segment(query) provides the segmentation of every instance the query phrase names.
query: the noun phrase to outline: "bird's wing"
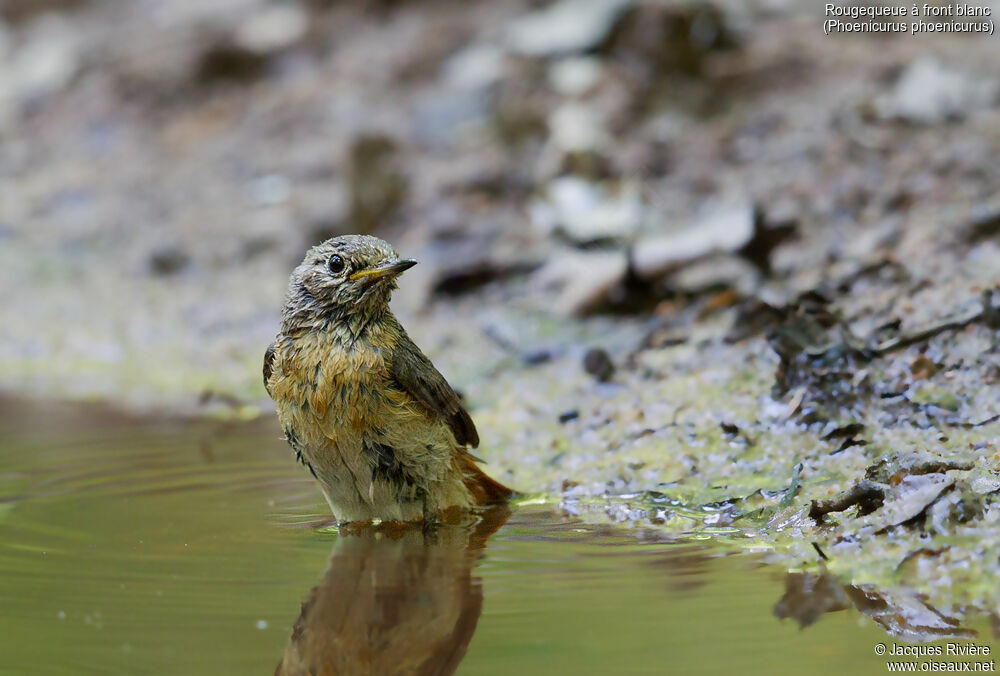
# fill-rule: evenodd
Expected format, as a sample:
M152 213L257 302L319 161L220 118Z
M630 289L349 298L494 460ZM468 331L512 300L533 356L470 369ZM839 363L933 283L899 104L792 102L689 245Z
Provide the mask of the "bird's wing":
M263 379L265 388L270 396L270 389L268 385L268 382L273 371L273 365L275 354L275 342L272 342L268 347L265 352L263 366Z
M443 417L460 445L465 446L477 447L479 443L478 433L470 416L463 406L457 394L442 375L404 332L392 353L391 374L400 386L435 415Z

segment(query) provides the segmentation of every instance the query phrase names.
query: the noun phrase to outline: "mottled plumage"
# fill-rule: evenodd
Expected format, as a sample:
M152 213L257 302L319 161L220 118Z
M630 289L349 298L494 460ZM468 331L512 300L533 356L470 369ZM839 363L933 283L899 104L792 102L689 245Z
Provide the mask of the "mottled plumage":
M333 238L311 249L291 276L279 335L264 355L264 384L274 401L285 436L295 453L319 481L335 516L341 521L393 520L404 521L441 518L445 513L505 501L512 492L482 473L466 450L480 441L473 422L454 390L409 337L387 306L397 276L416 262L400 259L389 244L375 237L356 235Z

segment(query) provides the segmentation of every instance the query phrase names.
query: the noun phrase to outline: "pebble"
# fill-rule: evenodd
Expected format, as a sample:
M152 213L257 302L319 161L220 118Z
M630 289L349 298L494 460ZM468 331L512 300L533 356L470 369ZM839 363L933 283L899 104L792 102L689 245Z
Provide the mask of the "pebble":
M548 68L548 78L551 85L556 92L564 96L571 97L582 96L595 87L599 81L602 68L601 62L593 57L586 56L582 57L572 57L554 61Z
M754 215L752 205L748 202L739 202L714 208L693 221L688 227L667 233L649 235L639 240L635 247L633 260L636 272L643 278L655 278L685 264L713 253L738 251L750 241L754 234Z
M616 196L609 196L602 186L579 178L570 176L558 178L550 182L547 189L547 200L537 202L529 209L533 222L540 230L548 232L558 230L575 242L586 243L602 239L619 239L631 235L640 225L643 215L643 208L636 186L629 184Z
M238 47L257 54L272 54L285 50L299 42L304 36L308 27L308 17L304 9L294 4L281 4L266 7L252 15L240 25L234 37L234 42Z
M156 249L151 252L149 258L149 267L152 273L162 276L176 274L188 266L190 262L190 257L187 252L179 247L172 245L167 245Z
M944 65L932 57L923 57L913 62L904 70L892 91L877 102L877 110L884 119L898 120L918 124L931 125L962 117L972 110L996 103L997 95L996 83L984 77L976 77L962 71Z
M601 382L607 382L612 378L615 372L615 368L614 364L606 350L599 348L591 348L585 353L583 363L585 371Z
M626 8L632 4L632 0L561 0L549 6L519 17L509 24L506 31L507 45L515 52L530 56L549 56L578 53L594 48L609 34L616 20Z
M566 411L560 414L558 419L560 423L564 424L571 421L575 420L579 418L579 411L575 409L573 410Z

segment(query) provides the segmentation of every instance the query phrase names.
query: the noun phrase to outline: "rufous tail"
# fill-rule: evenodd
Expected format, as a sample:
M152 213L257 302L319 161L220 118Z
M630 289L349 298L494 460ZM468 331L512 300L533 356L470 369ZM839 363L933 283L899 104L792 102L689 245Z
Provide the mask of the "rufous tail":
M502 504L508 502L513 495L514 491L495 480L486 474L468 454L459 455L457 462L458 468L462 473L465 486L469 490L475 504L481 506Z

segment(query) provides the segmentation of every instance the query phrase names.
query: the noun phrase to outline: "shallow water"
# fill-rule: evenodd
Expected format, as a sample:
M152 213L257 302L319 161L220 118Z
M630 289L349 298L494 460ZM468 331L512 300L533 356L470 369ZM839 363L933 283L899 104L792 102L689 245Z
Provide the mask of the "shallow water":
M325 528L325 505L311 481L295 463L272 420L249 424L136 420L96 409L0 402L0 674L216 674L395 673L445 674L680 673L884 673L887 658L875 655L875 645L931 636L973 636L977 646L995 645L985 619L954 620L921 606L920 599L843 586L826 577L796 575L763 563L760 554L740 553L739 542L643 535L583 524L548 508L524 507L466 528L450 527L428 534L417 531L338 533Z

